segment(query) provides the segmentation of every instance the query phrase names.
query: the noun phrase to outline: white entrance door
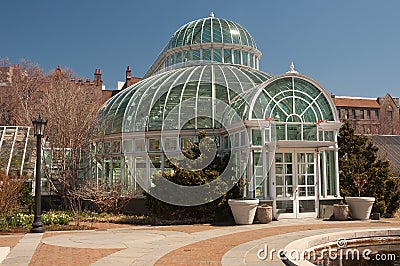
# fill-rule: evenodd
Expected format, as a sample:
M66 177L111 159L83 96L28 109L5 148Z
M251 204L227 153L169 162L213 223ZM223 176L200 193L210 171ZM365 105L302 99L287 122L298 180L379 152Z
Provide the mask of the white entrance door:
M288 151L277 152L275 156L274 171L274 177L272 183L272 187L274 192L274 203L275 217L280 218L292 218L313 217L317 217L316 195L317 181L317 169L316 153L313 151L292 150Z

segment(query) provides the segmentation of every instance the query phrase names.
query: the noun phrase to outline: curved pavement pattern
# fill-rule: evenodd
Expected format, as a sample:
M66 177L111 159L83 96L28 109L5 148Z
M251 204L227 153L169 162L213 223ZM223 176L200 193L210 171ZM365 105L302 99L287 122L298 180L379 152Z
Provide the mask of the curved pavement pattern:
M354 221L346 222L335 222L310 219L300 220L281 220L266 224L257 224L241 226L231 226L190 233L165 230L169 227L162 227L162 231L155 227L139 227L112 229L101 231L86 231L72 232L48 237L43 239L41 234L27 234L11 251L7 258L1 265L28 265L36 248L40 242L45 244L64 247L77 248L109 249L118 248L123 250L116 252L97 261L92 265L153 265L162 258L170 258L168 265L182 265L178 257L173 257L174 252L184 252L187 245L192 245L217 238L241 233L249 234L253 231L264 230L275 230L274 236L264 237L259 240L256 233L252 241L239 244L226 252L223 256L218 258L219 264L232 266L239 265L265 265L266 261L258 259L256 252L266 244L271 248L279 249L283 248L291 241L307 236L341 230L347 230L353 226L370 228L374 226L400 226L400 223L394 222L379 223ZM299 230L304 230L304 226L309 226L310 229L326 226L327 224L333 227L337 225L342 229L335 228L301 231L287 233L278 227L292 226L299 226ZM269 261L267 265L284 265L275 257L274 261Z

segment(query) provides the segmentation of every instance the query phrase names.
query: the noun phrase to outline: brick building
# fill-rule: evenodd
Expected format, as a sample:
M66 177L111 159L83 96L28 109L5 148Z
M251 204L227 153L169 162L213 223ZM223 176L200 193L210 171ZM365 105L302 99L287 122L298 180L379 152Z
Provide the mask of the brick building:
M379 147L379 157L389 160L393 176L400 177L400 155L399 151L400 147L400 115L399 98L394 98L389 93L385 97L369 98L333 96L341 122L348 119L350 121L357 134L362 134L369 135L372 142Z
M357 134L378 135L400 135L400 115L399 98L395 98L388 94L387 93L385 97L371 98L332 96L337 107L338 114L341 121L350 120L350 121Z

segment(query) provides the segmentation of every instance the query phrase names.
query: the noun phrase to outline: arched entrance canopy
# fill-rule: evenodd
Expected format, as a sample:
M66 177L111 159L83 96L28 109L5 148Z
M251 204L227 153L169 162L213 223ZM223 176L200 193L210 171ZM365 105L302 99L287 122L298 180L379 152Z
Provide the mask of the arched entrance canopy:
M296 122L305 123L338 122L339 121L334 103L329 94L321 85L314 80L306 76L292 73L288 73L270 79L256 87L237 96L233 106L235 111L241 116L243 120L267 120L286 123ZM233 116L226 112L225 119L228 120L225 124L232 124L240 121L229 121Z

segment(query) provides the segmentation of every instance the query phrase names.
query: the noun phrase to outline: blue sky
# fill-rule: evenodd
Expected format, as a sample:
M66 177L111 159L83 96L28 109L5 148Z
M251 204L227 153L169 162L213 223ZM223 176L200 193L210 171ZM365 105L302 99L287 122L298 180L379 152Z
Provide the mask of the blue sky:
M0 58L8 57L12 63L17 63L22 58L26 58L41 65L46 72L60 64L62 68L69 67L81 77L92 79L95 68L100 68L107 88L115 88L117 80L124 80L126 66L130 65L134 76L142 76L153 62L174 32L182 25L197 18L206 17L213 11L216 17L230 19L244 26L253 36L259 49L263 54L260 63L260 69L273 74L280 74L288 71L291 60L295 62L296 70L317 80L330 92L339 95L371 97L383 96L388 92L395 97L400 97L400 83L397 78L400 64L400 17L398 13L400 9L400 1L341 0L335 1L311 0L296 1L248 0L219 0L185 1L171 0L165 1L93 0L81 1L73 0L65 1L43 0L39 1L17 0L2 0L0 4L0 21L1 25Z

